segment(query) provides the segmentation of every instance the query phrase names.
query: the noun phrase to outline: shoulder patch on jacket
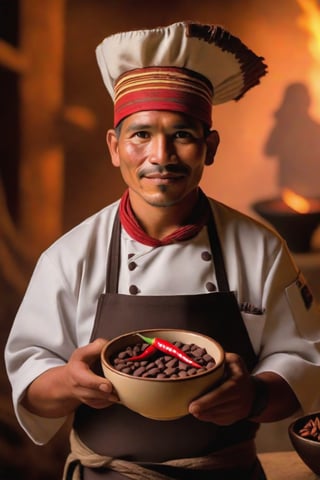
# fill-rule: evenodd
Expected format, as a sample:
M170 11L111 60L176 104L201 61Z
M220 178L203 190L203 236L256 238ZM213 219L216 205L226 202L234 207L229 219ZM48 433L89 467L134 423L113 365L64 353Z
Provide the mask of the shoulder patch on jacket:
M302 337L311 341L320 341L320 306L314 297L302 273L299 273L298 277L286 289L286 295L290 310L295 322L296 326Z

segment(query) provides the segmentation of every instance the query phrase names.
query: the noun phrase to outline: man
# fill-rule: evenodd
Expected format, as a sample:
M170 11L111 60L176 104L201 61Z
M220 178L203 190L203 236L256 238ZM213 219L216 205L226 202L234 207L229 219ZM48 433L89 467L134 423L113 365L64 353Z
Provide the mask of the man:
M102 479L194 479L265 478L255 454L254 437L260 423L285 418L301 408L308 411L319 407L315 386L320 372L320 316L308 288L293 261L283 240L259 223L206 196L198 187L204 168L212 164L219 141L218 133L211 129L211 105L239 98L250 88L267 72L264 63L238 39L219 27L181 22L162 28L116 34L104 40L97 50L98 62L106 85L114 100L115 127L107 132L107 142L113 165L120 168L128 188L121 199L85 221L59 240L41 256L13 326L6 349L6 364L13 388L13 399L18 419L31 438L39 445L49 441L70 414L74 414L70 460L65 472L66 478ZM96 372L94 366L107 339L132 330L158 327L196 330L216 338L226 350L226 379L222 384L191 403L188 415L181 419L165 422L146 419L120 405L111 384Z

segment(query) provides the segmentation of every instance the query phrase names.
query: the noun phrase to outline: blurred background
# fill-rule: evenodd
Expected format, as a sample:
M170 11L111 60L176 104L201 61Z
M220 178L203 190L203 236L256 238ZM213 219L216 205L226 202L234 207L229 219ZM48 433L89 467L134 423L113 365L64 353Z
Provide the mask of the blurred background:
M112 125L113 109L96 64L95 48L105 36L122 30L146 28L188 19L221 24L238 36L258 54L264 57L269 67L268 75L238 103L234 102L216 107L213 113L214 127L220 132L221 142L214 165L206 169L201 186L207 194L247 214L258 217L251 205L260 200L280 197L285 188L304 198L320 197L319 167L320 137L320 6L317 0L283 0L277 3L258 0L182 0L58 0L0 0L0 293L1 351L39 253L66 231L122 194L124 187L118 170L112 167L105 144L105 133ZM63 431L46 447L34 446L17 424L12 411L10 386L1 360L0 369L0 479L48 480L60 478L64 457L67 450L67 431ZM318 237L316 229L308 251L294 253L316 295L320 297L320 267ZM271 425L262 429L258 444L261 451L290 448L285 427Z

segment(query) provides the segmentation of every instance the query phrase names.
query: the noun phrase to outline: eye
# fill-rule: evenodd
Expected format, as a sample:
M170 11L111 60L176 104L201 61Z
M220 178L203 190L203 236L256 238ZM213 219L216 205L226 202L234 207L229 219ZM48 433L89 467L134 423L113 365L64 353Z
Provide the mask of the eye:
M187 143L196 141L196 137L197 138L195 134L189 130L179 130L174 133L174 139L180 142Z
M141 139L146 139L150 137L150 136L149 132L145 131L141 130L143 131L139 131L135 132L133 136L136 137L140 138Z
M191 132L183 131L178 131L175 133L175 137L178 138L182 139L185 138L190 138L193 136L189 133Z

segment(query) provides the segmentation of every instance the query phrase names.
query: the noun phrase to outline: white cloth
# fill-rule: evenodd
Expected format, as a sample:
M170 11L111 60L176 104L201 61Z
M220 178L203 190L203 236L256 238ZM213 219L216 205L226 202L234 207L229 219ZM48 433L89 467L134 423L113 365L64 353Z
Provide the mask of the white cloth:
M118 203L115 202L77 226L56 242L41 255L13 325L5 351L6 366L13 390L13 401L17 417L21 425L36 444L47 443L67 419L40 419L26 411L19 402L27 386L38 376L48 369L66 363L74 349L87 344L91 334L99 295L104 291L108 248L112 226ZM314 301L308 309L302 297L303 282L284 242L268 228L232 209L215 201L211 201L223 251L230 287L235 292L239 302L252 305L261 310L262 314L243 313L243 318L255 351L260 358L255 372L272 371L282 376L292 387L305 411L320 409L320 399L317 388L320 372L320 312ZM121 265L119 293L129 294L129 286L135 284L143 295L166 295L207 293L206 282L216 282L213 263L202 259L201 253L210 250L206 227L193 240L158 248L148 247L135 242L123 230L121 240ZM132 271L127 265L134 261L137 266Z
M214 91L212 102L215 105L239 98L250 88L258 84L260 78L266 74L266 65L262 62L263 58L258 56L238 39L218 25L203 25L192 22L177 22L170 25L161 27L117 33L109 36L102 41L96 49L97 61L106 87L110 95L114 100L114 88L120 76L129 72L135 74L134 70L144 68L173 66L186 69L202 75L210 81Z

